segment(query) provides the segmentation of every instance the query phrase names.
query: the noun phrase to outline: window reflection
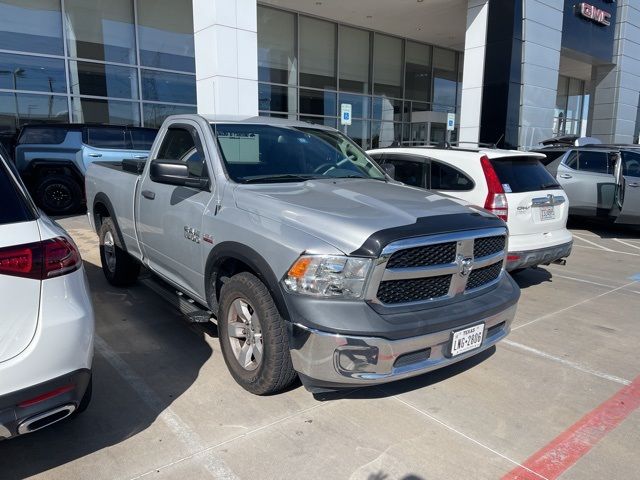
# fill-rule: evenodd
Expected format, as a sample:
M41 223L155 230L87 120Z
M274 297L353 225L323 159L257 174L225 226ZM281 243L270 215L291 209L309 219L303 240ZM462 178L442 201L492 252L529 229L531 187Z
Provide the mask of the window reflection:
M339 55L339 70L340 74L339 85L340 90L362 93L370 93L369 79L370 33L367 31L345 26L339 26L339 33L340 50Z
M67 38L69 53L71 57L91 59L123 63L135 63L135 49L132 0L65 0Z
M433 86L433 99L434 111L455 111L457 87L457 82L456 53L452 51L442 49L435 47L433 54L433 73L434 77Z
M14 131L26 123L57 122L55 123L68 122L68 109L67 98L64 96L40 95L36 94L22 94L6 93L0 92L0 131Z
M420 44L410 41L406 41L405 80L405 98L413 100L425 101L429 101L431 96L431 46Z
M122 101L81 98L74 97L72 100L72 121L78 123L97 123L140 126L140 120L139 103Z
M193 29L193 17L192 0L138 0L138 35L141 65L190 72L195 72L195 63Z
M374 93L391 97L402 97L402 40L398 38L377 34L374 35Z
M0 0L0 44L3 49L62 55L63 51L62 34L62 19L60 7L60 0Z
M147 127L159 128L167 116L186 113L196 113L196 107L175 105L168 105L148 103L143 104L144 125Z
M336 93L332 92L300 89L300 113L304 114L337 116L336 99Z
M300 20L299 30L300 42L300 85L308 87L336 89L335 61L336 39L336 24L303 16Z
M258 72L259 80L273 83L292 84L297 84L297 65L295 53L295 18L293 14L265 7L258 6Z
M295 88L290 88L282 86L264 84L260 83L259 86L259 110L279 112L287 112L296 113L297 109L297 93Z
M191 75L178 74L148 70L141 70L142 74L142 98L146 100L175 103L196 104L196 86L195 77Z
M66 93L66 81L64 69L64 61L60 59L47 58L23 55L19 55L0 53L0 88L4 89L38 91L57 93Z
M85 95L111 97L128 98L137 99L138 88L136 70L132 68L96 63L70 61L70 85L72 93L78 95L80 94Z

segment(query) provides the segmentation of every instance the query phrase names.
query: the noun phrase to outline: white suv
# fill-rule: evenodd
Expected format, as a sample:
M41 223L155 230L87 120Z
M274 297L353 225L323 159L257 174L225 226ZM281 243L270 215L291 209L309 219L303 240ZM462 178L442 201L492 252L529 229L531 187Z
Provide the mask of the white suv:
M52 424L86 408L91 397L91 370L93 355L94 316L83 265L78 250L64 230L39 212L34 206L15 170L0 153L0 304L2 311L0 318L0 440L35 431Z
M507 222L510 232L507 270L513 271L561 260L569 256L572 246L572 235L566 228L569 207L566 194L561 187L540 162L544 155L510 150L416 147L406 148L388 148L367 152L388 171L393 170L395 179L406 184L427 189L459 198L490 211Z

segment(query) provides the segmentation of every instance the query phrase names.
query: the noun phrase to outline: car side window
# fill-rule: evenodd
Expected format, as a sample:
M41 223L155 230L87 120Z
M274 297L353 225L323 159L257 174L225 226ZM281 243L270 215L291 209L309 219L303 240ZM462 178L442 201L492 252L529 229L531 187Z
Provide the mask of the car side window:
M90 146L103 149L127 149L128 145L125 128L120 128L110 127L106 128L94 127L96 128L88 127L86 134L86 143Z
M421 161L408 159L404 157L400 157L387 154L385 157L385 164L392 164L395 168L395 180L413 186L424 188L426 187L424 179L425 168L426 164Z
M131 139L131 145L134 150L150 150L152 146L156 136L158 130L139 128L133 128L129 130L129 132Z
M622 165L623 175L628 176L636 177L640 177L640 153L622 151Z
M574 170L577 170L578 160L577 162L578 157L577 152L573 151L569 155L565 161L563 162L565 166Z
M58 127L51 128L45 127L29 127L24 129L18 141L19 144L50 144L50 145L63 143L66 137L67 129Z
M459 191L468 191L474 189L474 183L470 178L460 171L454 168L440 162L433 160L431 162L431 184L430 188L434 190Z
M195 128L188 126L172 126L168 130L158 152L157 159L170 161L183 162L187 164L190 176L195 177L207 177L207 171L206 160L200 139Z
M608 152L602 152L582 151L578 153L578 170L580 171L596 173L609 174L613 173L609 168Z

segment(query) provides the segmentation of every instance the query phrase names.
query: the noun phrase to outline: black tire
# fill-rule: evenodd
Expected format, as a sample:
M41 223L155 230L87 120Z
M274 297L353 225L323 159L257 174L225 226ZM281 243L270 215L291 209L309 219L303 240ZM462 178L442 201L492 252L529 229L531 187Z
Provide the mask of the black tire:
M74 415L78 415L84 412L88 408L92 398L92 376L90 379L84 394L77 408L74 413Z
M218 332L222 353L226 364L231 374L238 384L251 393L258 395L268 395L284 390L296 380L297 374L292 365L286 325L265 285L252 273L244 272L233 276L223 285L220 294L218 317ZM241 299L246 302L252 314L257 314L261 335L262 354L261 360L253 370L247 370L236 356L229 332L229 323L230 311L235 301Z
M54 215L62 215L79 212L82 202L82 191L80 185L71 177L64 175L49 175L39 179L35 189L35 199L38 206L44 210L47 214Z
M140 266L139 262L129 255L123 248L113 221L111 218L105 218L102 222L99 231L100 257L103 272L108 282L115 286L120 287L132 285L137 279L140 270Z

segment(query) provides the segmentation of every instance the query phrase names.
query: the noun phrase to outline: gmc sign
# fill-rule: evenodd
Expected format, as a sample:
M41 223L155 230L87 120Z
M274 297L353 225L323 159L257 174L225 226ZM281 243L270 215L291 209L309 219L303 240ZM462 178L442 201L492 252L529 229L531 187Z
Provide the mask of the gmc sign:
M576 5L578 13L583 17L601 25L610 26L610 22L611 14L604 10L598 8L588 3L583 2ZM607 3L613 3L612 1Z

